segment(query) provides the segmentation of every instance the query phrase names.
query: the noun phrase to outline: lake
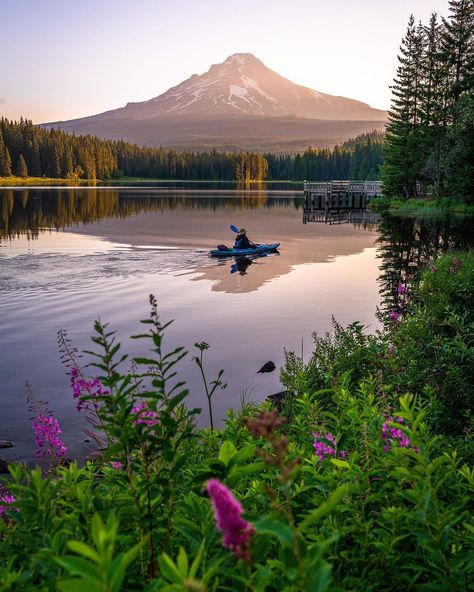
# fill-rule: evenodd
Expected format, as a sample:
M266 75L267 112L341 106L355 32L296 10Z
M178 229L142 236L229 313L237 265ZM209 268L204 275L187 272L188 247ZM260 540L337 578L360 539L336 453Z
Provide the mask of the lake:
M0 439L14 440L16 447L0 451L3 458L30 461L35 446L26 404L26 381L30 383L35 396L46 401L59 420L70 456L82 457L89 451L82 434L83 418L76 412L65 367L61 363L56 340L57 331L65 328L74 346L80 350L90 348L93 321L99 318L117 332L125 351L132 356L145 354L143 344L128 338L140 329L139 320L149 316L148 294L157 296L161 321L176 319L167 332L166 347L185 346L190 352L180 365L180 374L190 387L189 405L203 407L200 424L207 424L206 401L197 368L191 360L195 342L206 341L211 347L206 353L207 376L212 377L223 367L227 388L214 396L215 417L222 421L229 407L239 407L242 399L259 401L281 389L278 371L284 360L284 350L295 350L307 360L312 350L312 333L330 330L332 315L343 325L359 320L371 333L378 328L377 306L393 306L398 282L415 277L420 266L442 250L471 244L472 220L403 218L391 216L344 224L304 223L303 193L286 185L260 185L251 190L232 186L163 184L151 187L0 189ZM229 224L247 228L252 241L281 243L279 253L244 260L210 258L207 251L221 243L232 245L234 237ZM269 374L257 374L258 368L271 359L278 369Z

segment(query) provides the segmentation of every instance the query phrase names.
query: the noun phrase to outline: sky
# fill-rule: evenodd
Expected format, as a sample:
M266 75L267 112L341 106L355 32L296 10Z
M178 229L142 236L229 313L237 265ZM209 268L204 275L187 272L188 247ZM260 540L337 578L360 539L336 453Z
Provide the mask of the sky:
M390 104L390 86L396 69L398 49L411 13L425 23L433 10L447 17L449 0L132 0L0 0L0 114L12 120L24 116L38 123L87 116L157 96L195 73L202 74L213 64L222 62L232 53L251 52L271 69L294 82L322 92L361 100L376 108L387 109Z

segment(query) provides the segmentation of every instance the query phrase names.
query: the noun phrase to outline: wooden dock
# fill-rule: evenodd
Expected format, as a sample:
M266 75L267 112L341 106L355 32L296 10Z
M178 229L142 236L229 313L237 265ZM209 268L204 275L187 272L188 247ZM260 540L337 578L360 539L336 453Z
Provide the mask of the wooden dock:
M368 210L345 208L335 208L311 209L305 207L303 213L303 224L314 222L324 223L329 225L349 223L365 226L378 224L380 220L380 215L376 212L372 212Z
M303 223L314 222L329 224L338 224L349 223L366 225L377 223L379 218L377 214L366 209L371 199L382 195L382 185L380 181L359 181L335 180L328 182L304 182L304 189L305 203L303 217Z
M316 182L304 181L304 193L308 209L316 210L349 208L350 209L365 209L371 198L382 196L382 185L381 181L360 181L335 180L328 182Z

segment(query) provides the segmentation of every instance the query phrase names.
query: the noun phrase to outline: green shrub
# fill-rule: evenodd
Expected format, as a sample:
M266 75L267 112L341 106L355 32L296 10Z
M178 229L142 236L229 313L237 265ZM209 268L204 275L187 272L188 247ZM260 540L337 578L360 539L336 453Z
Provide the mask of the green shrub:
M469 430L472 360L472 311L468 310L472 288L472 256L459 254L455 273L449 272L451 255L435 263L437 272L426 270L419 288L411 294L401 321L386 321L386 330L368 336L357 322L345 329L334 322L334 332L316 340L316 348L308 364L288 351L281 377L290 395L285 402L285 417L278 415L269 402L230 411L221 429L198 429L193 418L199 411L186 409L187 390L175 373L184 350L164 351L163 340L167 323L161 324L153 297L150 318L144 321L148 332L138 335L151 349L133 362L133 372L121 370L127 361L108 326L96 323L94 366L101 374L90 379L76 362L75 352L63 335L63 352L68 357L77 405L86 411L99 450L83 467L55 462L41 468L12 465L0 503L0 579L2 591L117 592L121 590L298 592L403 590L408 591L467 591L474 586L472 490L474 486L474 469L465 463L473 437ZM223 497L208 499L211 481Z

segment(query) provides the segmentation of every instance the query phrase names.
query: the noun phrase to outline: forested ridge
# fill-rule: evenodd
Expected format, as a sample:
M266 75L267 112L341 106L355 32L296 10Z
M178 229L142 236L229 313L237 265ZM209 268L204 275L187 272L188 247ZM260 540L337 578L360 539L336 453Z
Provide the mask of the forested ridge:
M356 179L377 178L381 157L383 134L376 132L362 135L330 150L310 147L303 154L289 155L260 154L249 152L184 152L162 147L143 147L122 141L110 141L91 136L78 136L54 129L46 130L34 125L32 121L22 118L18 122L0 118L0 176L39 177L63 178L73 181L80 180L111 179L123 177L196 180L231 180L247 182L253 180L329 180L335 178L347 178Z
M416 23L412 15L409 20L407 30L400 49L399 64L393 86L393 99L386 131L384 158L382 177L385 195L409 198L429 193L436 197L456 198L466 200L472 199L474 186L474 0L451 0L448 18L440 18L433 12L428 24Z

